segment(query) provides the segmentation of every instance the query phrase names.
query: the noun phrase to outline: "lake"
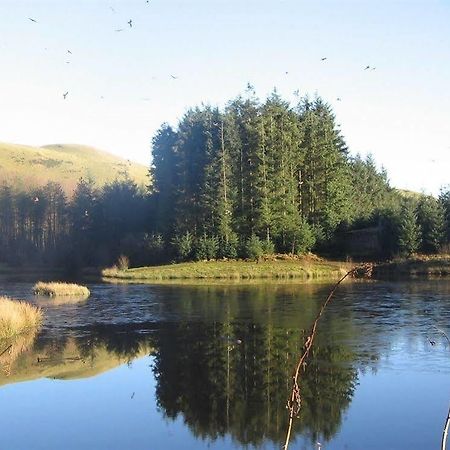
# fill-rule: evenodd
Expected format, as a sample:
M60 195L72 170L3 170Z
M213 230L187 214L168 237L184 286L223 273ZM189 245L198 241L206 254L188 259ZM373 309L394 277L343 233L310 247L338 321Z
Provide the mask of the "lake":
M305 339L331 284L284 284L270 283L242 285L134 285L88 284L92 296L85 302L55 304L48 300L34 298L31 292L32 282L0 281L0 294L30 300L41 305L45 314L45 322L39 334L22 336L0 360L0 446L2 450L67 449L281 449L285 439L288 419L286 402L290 395L292 376ZM351 282L342 284L321 319L313 351L300 377L302 404L299 418L294 420L290 449L421 449L438 449L450 400L450 347L441 331L450 332L450 280L403 282Z

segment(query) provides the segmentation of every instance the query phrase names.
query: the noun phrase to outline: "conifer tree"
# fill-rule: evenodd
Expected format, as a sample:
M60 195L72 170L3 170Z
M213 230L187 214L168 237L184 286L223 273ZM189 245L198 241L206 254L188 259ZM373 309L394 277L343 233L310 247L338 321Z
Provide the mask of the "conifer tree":
M420 250L425 253L438 253L445 240L445 213L441 204L432 196L424 196L419 200L417 212L418 221L421 231L421 243Z
M409 256L419 250L421 233L420 227L418 224L416 208L415 202L406 198L401 207L400 215L398 225L398 250L400 255L405 256Z

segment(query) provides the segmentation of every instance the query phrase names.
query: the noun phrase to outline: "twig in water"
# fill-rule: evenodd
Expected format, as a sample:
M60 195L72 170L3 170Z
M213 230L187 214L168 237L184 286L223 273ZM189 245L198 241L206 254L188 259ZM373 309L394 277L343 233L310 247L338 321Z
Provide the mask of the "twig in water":
M366 264L355 267L349 271L334 285L325 301L322 305L313 324L310 332L305 342L303 354L300 357L293 378L293 385L290 399L288 401L286 406L289 411L289 421L285 443L282 450L287 450L289 445L290 438L294 417L298 417L301 406L301 393L298 380L300 372L300 370L304 365L312 347L316 332L319 320L341 282L350 275L362 275L367 277L371 276L373 266L370 264Z
M446 446L449 428L450 422L450 406L449 408L447 418L445 422L443 433L442 437L441 450L446 450Z
M448 435L449 428L450 424L450 406L449 408L443 431L441 445L441 450L446 450L446 446ZM446 332L443 330L435 326L433 326L437 331L444 335L447 340L447 341L450 345L450 339Z

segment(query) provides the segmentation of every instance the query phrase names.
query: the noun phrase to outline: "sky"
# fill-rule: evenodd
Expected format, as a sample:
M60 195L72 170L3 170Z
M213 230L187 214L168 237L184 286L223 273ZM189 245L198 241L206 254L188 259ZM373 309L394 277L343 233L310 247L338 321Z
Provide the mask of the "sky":
M294 91L323 97L332 107L352 155L373 155L378 165L386 168L392 186L438 195L440 187L450 185L450 0L353 0L148 0L9 0L0 0L0 141L37 146L58 143L72 143L89 145L147 165L151 163L151 139L163 121L175 125L188 108L204 103L222 107L231 99L243 93L250 82L262 100L275 88L287 100L295 103ZM376 70L363 70L368 65Z

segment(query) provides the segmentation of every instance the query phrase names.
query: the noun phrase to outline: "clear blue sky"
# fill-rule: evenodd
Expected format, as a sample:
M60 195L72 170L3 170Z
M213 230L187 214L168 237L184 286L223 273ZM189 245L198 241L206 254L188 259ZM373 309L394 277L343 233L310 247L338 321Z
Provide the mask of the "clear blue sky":
M435 193L450 180L450 1L279 0L143 0L0 0L0 141L37 145L53 143L75 143L91 145L146 164L150 162L150 139L162 122L176 123L188 107L204 102L220 106L244 91L248 81L254 85L262 99L275 87L287 99L294 101L293 91L320 95L330 102L352 153L373 154L378 164L386 166L393 186ZM376 70L363 71L366 65L375 66ZM132 18L132 29L127 23Z

